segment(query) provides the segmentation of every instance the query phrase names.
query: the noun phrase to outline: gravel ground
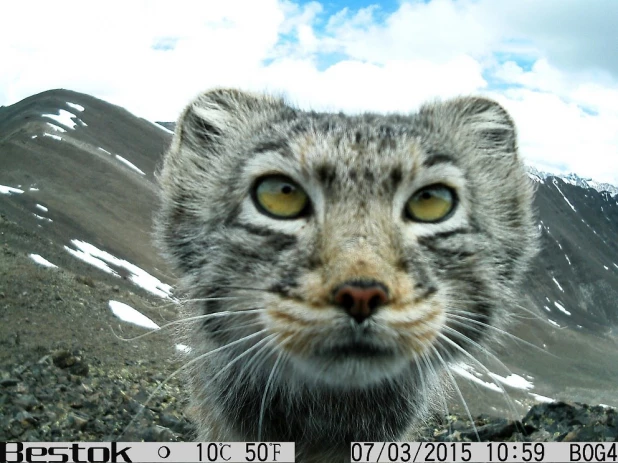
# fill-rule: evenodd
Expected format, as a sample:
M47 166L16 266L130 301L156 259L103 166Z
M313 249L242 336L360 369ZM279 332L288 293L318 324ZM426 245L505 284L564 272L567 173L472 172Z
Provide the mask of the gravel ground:
M184 406L181 400L181 386L175 377L164 383L165 376L158 371L154 360L119 366L116 372L101 367L101 362L93 358L85 358L80 350L58 350L50 353L40 352L41 357L35 360L19 359L11 368L0 371L0 441L107 441L111 440L132 441L183 441L192 439L191 425L183 415Z
M164 382L166 376L159 372L155 360L124 365L113 371L103 368L97 359L84 357L80 350L61 350L40 353L39 359L18 358L12 367L0 370L0 441L104 441L115 440L132 442L141 441L191 441L193 437L191 424L185 416L181 382L176 377ZM511 421L497 417L478 416L472 426L469 420L457 415L451 415L441 423L424 428L422 441L533 441L537 442L558 441L618 441L618 416L614 408L557 402L557 403L535 405L521 421Z

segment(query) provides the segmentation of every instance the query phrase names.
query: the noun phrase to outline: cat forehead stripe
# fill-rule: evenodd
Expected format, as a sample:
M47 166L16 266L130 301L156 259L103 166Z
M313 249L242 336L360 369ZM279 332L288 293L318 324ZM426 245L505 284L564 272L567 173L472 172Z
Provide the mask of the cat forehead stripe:
M425 167L431 167L438 164L451 164L458 165L457 159L453 156L445 153L433 153L431 152L426 154L422 161L422 165Z

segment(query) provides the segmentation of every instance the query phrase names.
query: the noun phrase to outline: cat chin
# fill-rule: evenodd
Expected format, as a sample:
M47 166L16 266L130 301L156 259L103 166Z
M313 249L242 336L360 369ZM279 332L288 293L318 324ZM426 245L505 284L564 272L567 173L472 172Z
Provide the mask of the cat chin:
M303 358L295 358L292 363L296 372L294 376L295 381L302 383L306 385L328 387L339 389L359 389L371 387L384 382L395 381L409 365L409 361L402 358L347 358L343 359Z

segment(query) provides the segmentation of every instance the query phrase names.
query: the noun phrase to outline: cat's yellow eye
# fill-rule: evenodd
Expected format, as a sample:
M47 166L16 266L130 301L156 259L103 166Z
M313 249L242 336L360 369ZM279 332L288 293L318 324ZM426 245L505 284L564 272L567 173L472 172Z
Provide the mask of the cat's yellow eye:
M277 175L263 177L256 184L254 191L254 200L262 211L276 218L289 219L296 218L302 215L306 212L309 202L307 194L293 181L283 176Z
M455 195L452 189L440 184L436 184L418 190L408 201L406 205L406 214L411 220L429 223L438 222L448 216L455 206Z

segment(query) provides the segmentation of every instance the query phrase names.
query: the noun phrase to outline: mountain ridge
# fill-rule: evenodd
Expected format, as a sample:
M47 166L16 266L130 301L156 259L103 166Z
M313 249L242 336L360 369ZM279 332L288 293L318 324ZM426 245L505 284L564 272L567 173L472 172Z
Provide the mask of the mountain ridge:
M569 184L578 186L585 189L593 189L601 193L606 192L613 196L618 196L618 186L608 183L594 181L592 178L587 178L581 177L575 173L561 174L541 171L527 164L526 168L528 173L534 181L545 180L550 177L560 178L560 179Z

